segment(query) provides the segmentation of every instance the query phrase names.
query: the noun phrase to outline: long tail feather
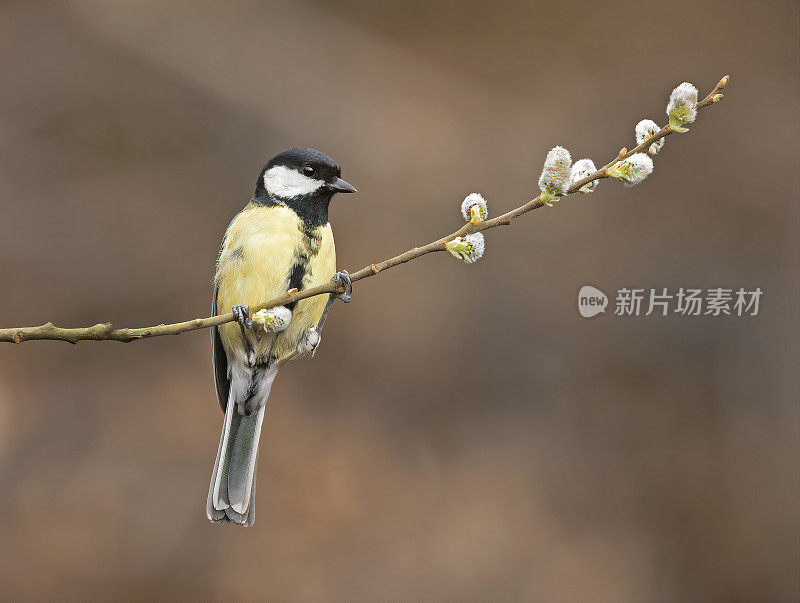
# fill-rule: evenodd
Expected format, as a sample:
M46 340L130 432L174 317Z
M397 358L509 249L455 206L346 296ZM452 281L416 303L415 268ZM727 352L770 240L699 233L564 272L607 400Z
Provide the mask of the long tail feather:
M255 517L255 494L257 459L259 441L267 400L276 371L266 371L252 376L258 381L257 396L244 404L247 410L254 409L250 415L240 415L235 401L230 399L226 408L225 419L211 480L207 502L207 515L210 520L216 522L232 522L248 527L253 525ZM242 391L238 388L231 388L231 399L234 391Z
M265 409L263 405L254 415L242 417L232 449L232 460L228 470L228 494L231 507L238 513L245 514L249 503L253 484L260 434Z

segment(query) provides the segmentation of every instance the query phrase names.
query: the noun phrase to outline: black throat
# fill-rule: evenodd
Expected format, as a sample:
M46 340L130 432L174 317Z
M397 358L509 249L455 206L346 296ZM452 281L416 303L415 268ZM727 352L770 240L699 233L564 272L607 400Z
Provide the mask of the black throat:
M293 210L303 223L304 227L310 231L329 222L328 213L329 205L334 192L323 188L310 194L288 198L279 197L268 193L263 185L263 182L259 182L260 186L257 189L252 202L257 205L268 206L284 206Z

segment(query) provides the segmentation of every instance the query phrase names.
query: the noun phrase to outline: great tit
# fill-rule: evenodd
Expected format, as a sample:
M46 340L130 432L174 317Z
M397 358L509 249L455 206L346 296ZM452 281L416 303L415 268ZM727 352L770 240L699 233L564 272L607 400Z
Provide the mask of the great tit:
M213 314L221 314L233 309L236 320L211 329L212 353L217 395L225 417L207 500L207 517L214 522L231 522L249 527L254 524L257 452L266 403L278 369L289 360L314 353L329 309L336 297L349 302L350 280L345 270L336 274L334 239L328 217L329 203L335 193L353 193L357 190L342 178L339 166L327 155L310 148L294 148L274 156L261 171L252 200L233 219L226 231L217 264L212 305ZM301 290L328 282L333 277L345 290L344 294L306 298L272 312L251 314L249 308L274 298L294 288Z

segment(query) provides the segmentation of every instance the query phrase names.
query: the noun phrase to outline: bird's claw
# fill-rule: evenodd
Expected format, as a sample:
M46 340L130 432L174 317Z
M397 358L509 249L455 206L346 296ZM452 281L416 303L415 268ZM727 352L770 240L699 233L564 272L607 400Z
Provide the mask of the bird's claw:
M352 283L348 271L343 269L334 275L331 280L337 283L337 286L344 288L344 292L332 294L333 297L339 299L345 303L349 303L351 301Z
M252 328L253 324L251 316L250 307L245 305L235 305L232 309L235 318L242 328Z
M334 275L330 280L337 283L337 289L340 287L345 290L341 293L335 292L330 294L321 316L315 329L311 329L317 332L317 336L321 333L324 326L331 307L337 298L348 304L351 300L352 284L350 275L346 270L342 270ZM312 347L311 354L319 344L318 339Z
M245 329L251 329L253 325L249 306L239 304L232 307L232 312L240 327L241 335L246 354L246 362L248 366L252 366L254 362L255 358L252 347L247 337Z

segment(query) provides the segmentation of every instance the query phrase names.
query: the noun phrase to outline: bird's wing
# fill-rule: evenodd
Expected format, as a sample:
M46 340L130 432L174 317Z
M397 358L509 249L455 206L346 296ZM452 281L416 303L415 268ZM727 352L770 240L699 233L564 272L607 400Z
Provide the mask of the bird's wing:
M223 412L226 410L230 385L228 374L227 357L220 338L218 326L211 327L212 353L212 359L215 378L215 383L218 400ZM217 314L217 295L218 289L215 283L212 299L212 316Z

